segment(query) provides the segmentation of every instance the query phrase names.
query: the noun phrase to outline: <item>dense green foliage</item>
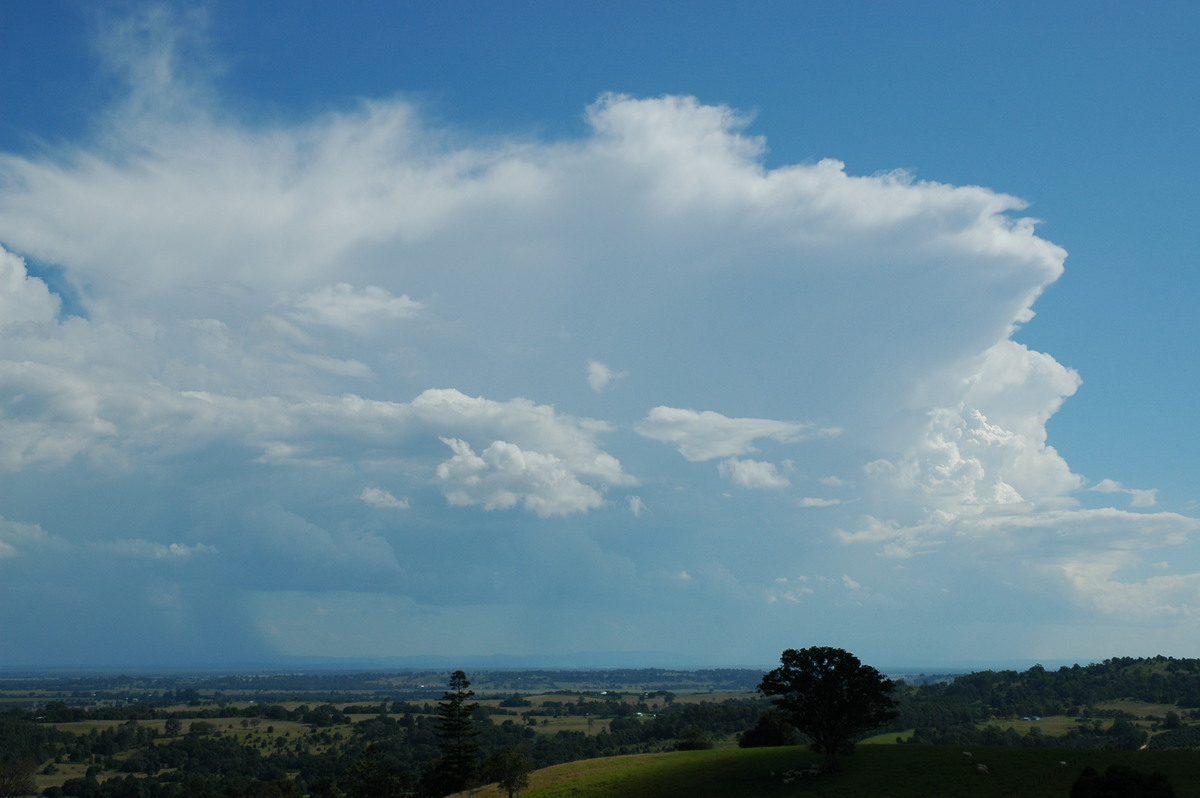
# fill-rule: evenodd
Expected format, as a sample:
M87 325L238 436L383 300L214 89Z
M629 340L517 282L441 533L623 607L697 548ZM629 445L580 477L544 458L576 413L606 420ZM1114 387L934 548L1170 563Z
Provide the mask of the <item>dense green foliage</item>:
M799 733L783 716L778 709L771 709L761 714L754 727L743 732L739 738L738 745L743 748L788 746L795 745L799 742Z
M812 647L799 650L789 649L781 654L781 666L765 674L759 688L765 694L771 696L783 716L797 729L808 737L823 754L823 768L828 771L836 770L838 752L861 735L895 719L898 715L893 697L895 684L845 650L828 647Z

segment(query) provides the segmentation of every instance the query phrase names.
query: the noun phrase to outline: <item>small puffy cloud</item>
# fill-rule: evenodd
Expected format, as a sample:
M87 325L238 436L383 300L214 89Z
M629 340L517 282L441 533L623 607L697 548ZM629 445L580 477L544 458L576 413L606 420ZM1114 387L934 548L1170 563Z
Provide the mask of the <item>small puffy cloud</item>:
M589 360L587 366L587 381L592 390L598 393L606 389L613 380L626 377L628 372L615 372L610 368L601 362L593 360Z
M443 484L447 499L453 505L462 506L479 505L488 510L507 509L520 504L543 518L582 512L600 506L604 498L595 488L582 484L557 456L533 451L524 451L514 443L495 441L477 455L464 440L442 438L455 454L437 467L437 475Z
M835 429L816 429L810 424L754 418L732 418L713 411L703 411L659 406L652 409L644 420L636 426L636 431L642 436L675 446L686 459L694 462L741 455L755 451L755 441L765 438L785 443L795 443L820 435L837 434Z
M412 410L423 424L443 431L442 435L486 445L496 441L508 441L526 453L544 455L575 475L615 486L636 484L636 480L624 472L619 461L597 445L596 436L612 429L608 424L590 419L580 419L557 413L552 406L536 404L526 399L515 399L504 402L469 396L455 389L431 389L423 392L411 404Z
M43 281L29 275L23 259L0 246L0 329L24 323L52 323L57 319L61 304L59 297L51 292Z
M791 579L784 577L779 577L774 580L774 584L765 590L765 599L768 604L784 603L789 604L798 604L808 597L815 594L815 590L809 586L810 579L805 575Z
M842 503L840 499L832 499L813 497L805 497L799 500L799 506L804 507L825 507L836 506Z
M644 502L639 496L629 496L627 505L628 511L636 517L640 518L646 509Z
M718 467L720 474L740 487L756 489L777 489L787 487L790 483L788 479L780 473L774 463L747 459L730 458L721 462Z
M410 503L408 499L399 499L386 490L376 487L366 487L359 495L359 499L372 507L394 509L410 509Z
M1137 508L1154 507L1157 503L1157 489L1127 489L1119 482L1109 479L1104 479L1091 488L1092 491L1104 493L1123 493L1130 496L1130 506Z
M364 332L377 320L412 318L424 308L423 304L411 299L406 295L394 296L384 288L373 286L357 289L349 283L341 282L332 285L324 286L299 295L286 302L291 318L301 322L323 325L353 332Z
M863 584L844 573L840 579L841 584L845 591L842 597L836 603L842 606L859 607L869 604L874 605L889 605L894 603L893 599L876 590Z

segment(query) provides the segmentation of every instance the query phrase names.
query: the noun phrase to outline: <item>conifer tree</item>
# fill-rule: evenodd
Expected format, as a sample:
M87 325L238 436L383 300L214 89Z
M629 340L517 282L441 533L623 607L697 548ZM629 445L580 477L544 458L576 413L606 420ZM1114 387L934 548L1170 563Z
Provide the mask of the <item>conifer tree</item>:
M431 776L438 792L445 794L460 791L472 785L478 769L479 745L473 740L479 733L472 722L472 715L479 705L469 700L475 693L469 689L470 683L464 671L458 670L451 675L448 689L437 706L438 719L436 729L442 756L433 766Z

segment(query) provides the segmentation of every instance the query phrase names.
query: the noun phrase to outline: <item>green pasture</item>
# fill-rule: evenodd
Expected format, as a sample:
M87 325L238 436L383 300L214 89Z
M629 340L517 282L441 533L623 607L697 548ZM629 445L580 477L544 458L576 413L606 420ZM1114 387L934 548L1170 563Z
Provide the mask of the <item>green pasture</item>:
M52 774L47 774L40 772L47 763L43 763L35 777L35 782L39 795L46 787L61 786L70 779L84 777L89 766L87 763L68 763L56 764L56 772Z
M1169 712L1180 712L1179 707L1173 704L1165 704L1136 701L1129 699L1124 699L1118 701L1100 702L1093 707L1098 710L1116 710L1128 712L1140 718L1144 718L1154 716L1162 719Z
M713 703L719 703L730 700L742 700L762 697L756 693L734 692L682 692L677 694L673 702L678 704ZM651 703L663 704L663 698L654 699Z
M608 729L611 718L574 716L544 717L534 715L538 725L529 727L540 733L552 734L562 731L576 731L591 735ZM524 719L514 719L522 722ZM543 720L547 721L544 725Z
M1141 771L1165 773L1179 795L1200 795L1200 773L1195 752L1137 752L1007 748L974 748L972 760L964 759L960 748L915 746L878 745L860 747L855 755L843 758L840 774L797 778L787 783L783 772L816 764L818 758L804 748L720 749L604 758L561 765L531 773L531 788L521 794L527 798L772 798L776 796L812 796L816 798L928 798L932 796L1021 796L1025 798L1066 798L1075 779L1086 765L1102 772L1111 764L1124 764ZM505 798L494 785L470 793L477 798ZM989 774L978 774L976 764L987 764Z
M1060 736L1080 726L1076 718L1063 715L1057 716L1044 716L1036 721L1028 721L1017 719L999 719L977 724L979 728L994 726L1004 729L1012 728L1019 733L1024 735L1034 728L1040 728L1043 735ZM1113 721L1107 719L1103 724L1105 728L1111 727Z

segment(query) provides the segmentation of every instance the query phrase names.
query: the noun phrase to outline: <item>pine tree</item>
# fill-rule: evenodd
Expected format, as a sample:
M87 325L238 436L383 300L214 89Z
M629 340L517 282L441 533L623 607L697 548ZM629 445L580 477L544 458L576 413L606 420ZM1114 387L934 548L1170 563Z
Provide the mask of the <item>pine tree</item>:
M444 794L460 791L472 785L478 769L479 745L473 740L479 733L472 722L472 716L479 704L468 701L475 693L469 689L470 683L464 671L458 670L451 675L448 689L437 706L438 719L436 727L442 756L434 765L430 777L437 791Z

